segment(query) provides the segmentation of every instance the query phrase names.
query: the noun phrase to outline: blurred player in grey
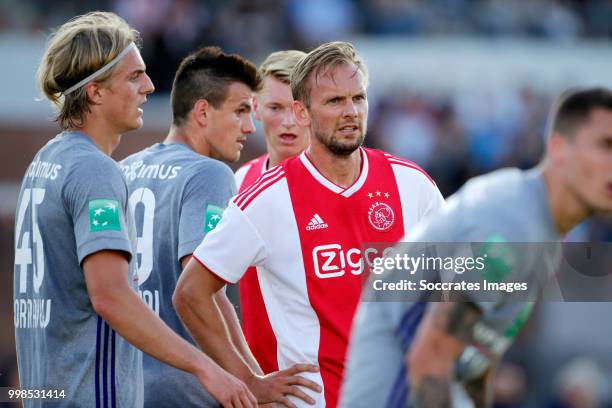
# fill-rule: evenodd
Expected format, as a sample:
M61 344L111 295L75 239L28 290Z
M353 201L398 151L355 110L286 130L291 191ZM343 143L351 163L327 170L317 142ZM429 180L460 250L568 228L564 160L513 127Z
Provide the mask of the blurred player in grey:
M56 119L63 131L40 150L26 171L19 196L15 234L14 321L21 388L63 390L66 398L58 400L28 399L26 405L136 407L143 406L142 351L178 368L191 373L227 406L255 406L254 398L242 382L225 372L209 358L168 328L141 300L136 293L137 279L132 261L135 242L133 221L128 205L127 188L119 167L110 157L122 134L142 126L142 104L154 89L138 49L139 34L114 13L94 12L76 18L61 26L51 38L40 65L38 79L42 92L60 109Z
M179 276L194 250L204 237L218 223L229 200L237 192L231 168L220 161L234 162L238 160L247 136L255 131L251 116L253 92L259 89L261 82L255 65L236 54L227 55L218 47L205 47L186 57L179 66L173 84L171 98L173 121L168 135L165 140L127 158L121 164L128 185L130 206L134 211L138 243L137 255L138 259L139 292L147 304L174 330L191 343L196 342L182 324L172 305L172 296ZM158 407L217 406L216 402L202 389L194 378L183 372L144 355L145 405ZM253 375L245 381L261 402L278 400L282 395L272 382L280 384L287 380L286 372L262 379L258 364L250 353L240 329L236 314L224 291L218 291L216 301L223 313L234 344L251 370Z
M426 298L418 302L363 302L357 315L342 396L342 407L413 407L490 406L491 381L495 364L511 344L529 316L533 303L520 300L516 293L496 292L494 301L484 301L467 292L462 292L463 302L426 303ZM447 201L448 205L442 212L427 221L408 237L409 242L556 242L571 228L592 214L610 214L612 210L612 91L600 88L570 90L560 97L551 113L545 155L539 166L530 170L504 169L471 180ZM519 277L528 277L535 286L529 288L536 294L554 271L559 252L554 245L519 256L517 264L511 264L504 279L512 281ZM390 273L396 277L406 271L396 270Z

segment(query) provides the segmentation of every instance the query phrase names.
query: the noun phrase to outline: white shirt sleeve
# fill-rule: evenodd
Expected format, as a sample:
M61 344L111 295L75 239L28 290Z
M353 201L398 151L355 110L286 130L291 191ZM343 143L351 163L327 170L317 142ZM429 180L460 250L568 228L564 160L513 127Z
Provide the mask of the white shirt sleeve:
M421 196L422 201L421 204L423 209L422 218L425 218L432 214L437 212L445 206L445 201L442 195L436 185L428 181L424 182L423 193Z
M410 217L410 222L420 222L446 205L444 199L437 187L422 170L401 165L397 164L392 166L398 186L403 212ZM414 226L408 225L405 232L409 232Z
M266 256L266 248L262 238L250 220L231 200L221 220L215 229L208 234L194 252L193 257L217 276L228 283L236 283L243 275L249 266L264 263Z

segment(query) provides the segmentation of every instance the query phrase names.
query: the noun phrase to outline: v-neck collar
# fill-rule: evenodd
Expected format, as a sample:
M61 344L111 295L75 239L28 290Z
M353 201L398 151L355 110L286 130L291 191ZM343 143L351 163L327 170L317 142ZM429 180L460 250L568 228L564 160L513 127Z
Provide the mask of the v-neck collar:
M361 164L360 175L352 185L347 188L344 188L332 182L322 174L318 170L307 156L305 151L299 155L302 163L315 180L316 180L322 185L333 192L347 198L356 193L364 184L368 175L369 165L368 156L365 150L361 146L359 149L362 159Z

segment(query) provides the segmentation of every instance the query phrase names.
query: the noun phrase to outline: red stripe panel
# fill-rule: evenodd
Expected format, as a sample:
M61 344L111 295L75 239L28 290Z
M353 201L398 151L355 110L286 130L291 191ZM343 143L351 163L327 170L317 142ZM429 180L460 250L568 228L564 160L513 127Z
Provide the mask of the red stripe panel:
M277 348L277 340L272 328L265 305L261 291L256 268L250 266L239 283L240 300L242 319L242 326L245 337L251 351L265 374L278 371ZM253 190L251 188L261 179L264 162L268 159L268 155L264 155L250 162L251 166L247 172L240 187L240 193Z

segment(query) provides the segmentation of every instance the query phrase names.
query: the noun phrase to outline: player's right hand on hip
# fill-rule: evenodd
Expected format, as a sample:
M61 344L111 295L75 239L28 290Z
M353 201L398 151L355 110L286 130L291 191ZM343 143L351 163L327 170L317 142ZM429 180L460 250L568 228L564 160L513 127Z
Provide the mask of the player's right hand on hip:
M257 399L260 404L264 404L274 402L282 404L289 408L297 408L296 405L289 400L288 396L291 395L300 399L313 406L316 401L299 388L305 387L315 392L319 393L323 390L320 385L297 374L304 372L318 372L320 367L310 364L297 364L289 368L262 376L253 375L246 383Z
M257 400L246 384L218 366L204 375L197 375L198 380L215 399L221 404L223 408L258 408Z

